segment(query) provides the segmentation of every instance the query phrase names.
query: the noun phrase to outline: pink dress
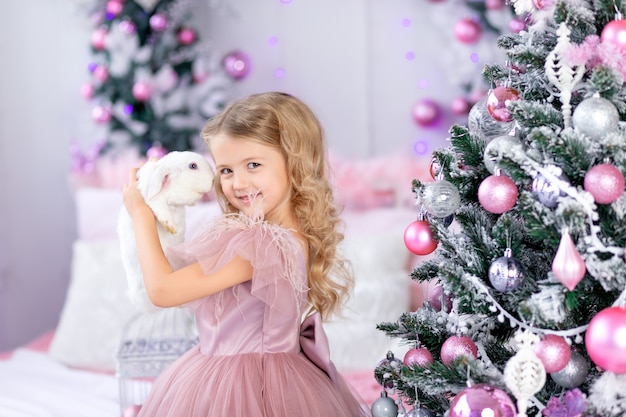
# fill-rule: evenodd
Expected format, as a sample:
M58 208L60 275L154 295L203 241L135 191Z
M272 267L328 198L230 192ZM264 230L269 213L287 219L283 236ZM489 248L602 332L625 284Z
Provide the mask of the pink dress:
M307 280L305 260L301 246L292 233L281 227L264 222L251 220L241 215L227 215L208 226L189 241L172 251L187 262L198 261L206 274L218 269L238 255L248 260L254 268L252 280L189 304L195 313L201 342L165 370L157 379L138 416L213 417L363 417L371 415L368 407L337 373L329 358L328 344L317 312L302 321L302 313L306 310Z

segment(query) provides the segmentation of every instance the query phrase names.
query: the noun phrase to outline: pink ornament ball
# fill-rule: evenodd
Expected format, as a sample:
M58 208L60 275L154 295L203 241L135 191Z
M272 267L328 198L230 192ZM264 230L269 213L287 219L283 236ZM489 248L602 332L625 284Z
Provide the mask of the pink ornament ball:
M97 106L92 109L92 113L91 114L94 121L101 124L105 124L109 122L110 121L112 116L111 111L107 106Z
M478 349L474 342L468 336L450 336L443 344L441 348L440 354L442 362L448 366L451 366L456 359L462 356L469 356L475 359L478 354Z
M501 122L511 122L513 119L508 110L507 107L511 102L519 100L519 91L513 88L500 86L491 90L487 96L486 107L488 112L494 120Z
M436 285L430 292L428 296L428 300L430 305L434 310L438 311L442 311L442 301L443 285ZM445 312L448 313L452 310L452 298L451 294L444 294L443 297L443 305L445 308Z
M139 101L143 102L149 100L152 94L152 86L147 82L139 81L134 84L132 91L134 97Z
M96 80L100 82L104 82L107 80L109 76L109 72L107 67L103 65L97 65L93 71L93 75Z
M249 73L251 69L251 65L250 58L244 53L240 51L233 51L225 56L222 62L224 69L229 76L235 80L239 80L245 78Z
M463 116L468 114L471 107L470 101L464 97L456 97L452 102L450 106L452 113L459 116Z
M441 115L441 111L439 105L432 100L428 99L423 99L416 104L413 109L412 115L415 122L420 126L425 127L429 127L434 125L439 119Z
M159 159L166 155L168 153L167 149L163 147L160 143L155 143L147 150L146 155L149 159Z
M157 13L150 17L149 22L149 24L152 30L156 32L160 32L164 31L167 27L168 24L166 16L162 14Z
M618 374L622 374L626 373L626 308L614 306L606 308L595 315L589 323L585 336L585 345L590 358L598 366L604 370Z
M404 357L403 361L406 366L410 366L416 364L422 367L427 367L434 362L432 354L428 350L424 348L412 348L407 351Z
M610 44L614 46L626 54L626 19L618 19L610 22L604 27L601 33L601 39L602 43Z
M88 82L82 85L80 91L81 96L86 99L92 99L95 93L95 88L93 84Z
M456 395L451 403L449 413L450 417L476 417L480 416L499 417L515 417L517 414L515 404L507 394L502 390L487 384L477 384L462 390Z
M482 33L482 29L479 23L473 19L469 18L462 18L455 24L454 29L454 33L457 40L463 43L467 44L471 44L477 42L480 38Z
M427 255L433 252L436 248L438 244L434 238L428 222L423 220L418 220L413 222L405 229L404 236L404 242L407 248L413 253L417 255Z
M478 199L483 208L488 211L495 214L501 214L509 210L515 206L518 195L518 191L514 182L508 177L504 175L491 175L484 180L480 185L478 191Z
M126 19L119 23L119 26L122 31L128 35L134 34L135 33L137 29L135 24L132 20L128 20Z
M522 31L526 28L526 25L524 21L517 19L512 19L509 23L509 30L513 33L518 33Z
M506 4L505 0L486 0L485 3L487 10L500 10L504 8Z
M584 189L593 195L595 203L602 204L609 204L614 202L621 196L624 191L625 183L624 177L621 171L613 165L604 163L595 166L588 171L584 178Z
M197 37L195 32L193 29L184 27L180 30L177 35L177 38L180 44L186 46L193 44L196 41Z
M122 11L124 6L123 2L119 0L109 0L106 5L106 11L114 16L118 16Z
M91 41L92 47L96 50L104 50L105 48L106 37L107 35L107 30L104 28L97 28L93 33L91 37Z
M534 351L543 364L546 372L548 373L552 373L560 371L565 368L569 361L571 356L571 348L565 339L560 336L552 334L547 334L541 341L534 346Z

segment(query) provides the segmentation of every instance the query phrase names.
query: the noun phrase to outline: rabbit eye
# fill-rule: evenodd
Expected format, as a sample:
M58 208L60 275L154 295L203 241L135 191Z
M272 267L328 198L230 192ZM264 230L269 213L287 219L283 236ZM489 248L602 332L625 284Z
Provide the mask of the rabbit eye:
M193 170L197 169L198 167L197 163L193 162L191 163L189 163L188 167Z

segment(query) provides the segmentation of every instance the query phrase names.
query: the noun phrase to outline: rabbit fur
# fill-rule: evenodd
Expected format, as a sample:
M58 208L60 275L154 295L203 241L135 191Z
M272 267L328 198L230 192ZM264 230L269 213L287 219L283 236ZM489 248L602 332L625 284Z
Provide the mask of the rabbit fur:
M153 212L157 221L157 229L161 245L167 257L167 248L183 242L185 236L186 214L185 206L195 205L213 186L214 174L211 166L205 157L195 152L187 151L173 151L158 159L151 159L141 166L137 173L138 189ZM127 278L129 299L140 311L149 312L161 310L150 301L145 288L139 264L132 222L127 210L122 206L119 214L117 229L123 265ZM167 258L175 269L181 265L174 265L175 260Z

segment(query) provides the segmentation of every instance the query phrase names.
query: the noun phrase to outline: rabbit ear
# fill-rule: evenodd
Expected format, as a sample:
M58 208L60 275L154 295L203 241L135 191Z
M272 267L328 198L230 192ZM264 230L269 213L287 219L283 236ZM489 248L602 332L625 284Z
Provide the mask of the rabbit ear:
M146 198L150 199L154 197L163 190L166 186L177 173L180 170L169 167L161 165L157 165L157 166L153 172L150 176L147 187L147 193Z

